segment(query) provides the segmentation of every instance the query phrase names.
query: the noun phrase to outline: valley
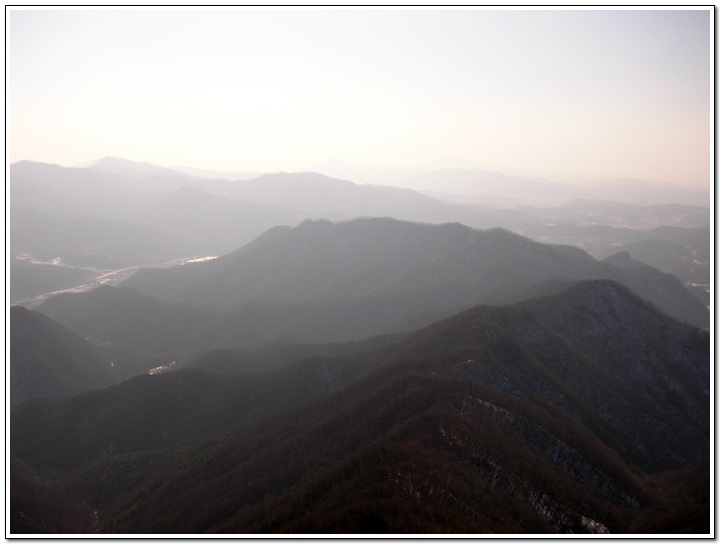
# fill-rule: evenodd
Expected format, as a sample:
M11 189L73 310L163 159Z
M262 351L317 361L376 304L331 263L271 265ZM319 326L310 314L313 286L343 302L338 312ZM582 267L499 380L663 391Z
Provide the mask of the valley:
M386 6L234 5L80 6L6 5L5 241L6 245L5 539L436 539L529 538L715 539L715 118L715 6Z
M101 161L98 169L20 163L10 175L16 198L11 209L10 328L10 521L12 534L381 534L704 533L709 531L710 417L710 209L692 205L662 206L575 200L557 206L508 208L444 201L406 189L361 185L316 174L276 174L236 181L200 178L133 162Z
M15 258L19 265L26 264L44 267L56 267L56 269L68 269L82 273L84 278L89 279L89 282L62 289L37 294L27 298L18 298L11 295L11 303L25 306L29 308L36 307L48 298L59 294L76 293L82 293L104 285L114 286L126 280L141 268L166 268L190 263L203 262L217 258L213 256L177 258L163 263L148 265L138 265L112 270L80 269L64 265L57 258L51 262L46 262L35 260L29 255L20 255ZM25 270L20 269L16 272L18 276L28 274Z

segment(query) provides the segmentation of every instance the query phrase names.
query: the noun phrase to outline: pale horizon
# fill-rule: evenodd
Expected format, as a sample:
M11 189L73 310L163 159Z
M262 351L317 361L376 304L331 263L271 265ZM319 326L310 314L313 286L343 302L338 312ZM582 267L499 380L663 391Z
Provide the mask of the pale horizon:
M149 161L141 161L115 155L101 157L73 164L24 158L9 163L13 164L26 161L56 165L66 168L87 168L104 159L109 158L127 160L134 163L151 165L182 173L186 170L193 170L222 173L242 172L256 174L260 176L267 174L286 173L316 173L361 184L393 185L412 188L408 183L389 182L385 184L381 178L377 183L369 182L359 179L352 179L352 176L332 175L330 165L335 165L371 171L380 171L396 172L399 182L403 177L426 173L460 170L494 173L514 177L539 180L560 184L578 186L627 181L651 183L670 188L694 190L705 190L710 188L707 184L694 186L677 182L626 177L606 178L577 175L564 175L536 176L508 169L494 168L472 163L460 164L461 161L451 158L439 159L434 163L405 168L376 164L365 165L343 161L328 160L305 168L268 170L263 171L240 168L203 168L188 164L162 164ZM443 193L441 188L436 192Z
M110 156L172 168L179 166L221 171L308 171L334 160L361 166L419 170L430 164L459 164L500 173L548 179L637 179L706 190L712 178L712 21L710 9L647 10L331 9L15 9L8 9L7 149L10 162L29 160L71 167Z

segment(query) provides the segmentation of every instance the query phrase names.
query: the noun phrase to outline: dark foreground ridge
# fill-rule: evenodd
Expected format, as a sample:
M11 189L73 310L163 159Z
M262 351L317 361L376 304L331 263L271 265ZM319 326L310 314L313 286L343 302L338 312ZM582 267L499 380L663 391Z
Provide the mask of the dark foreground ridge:
M16 406L11 413L12 495L12 532L191 533L376 533L709 532L709 334L670 318L614 281L584 281L556 295L503 306L480 306L407 335L369 343L366 350L342 345L266 373L243 374L243 358L228 350L225 371L239 364L236 374L218 374L197 369L138 377L110 388L60 400L34 400Z

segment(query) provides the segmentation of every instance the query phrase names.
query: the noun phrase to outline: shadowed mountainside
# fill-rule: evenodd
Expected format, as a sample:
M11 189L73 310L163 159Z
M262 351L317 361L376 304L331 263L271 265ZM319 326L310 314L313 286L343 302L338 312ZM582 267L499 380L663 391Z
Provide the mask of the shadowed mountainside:
M436 226L399 222L387 219L367 219L346 223L306 222L296 228L275 228L240 250L216 260L169 269L144 269L118 288L104 286L85 293L64 293L45 300L37 309L80 335L106 343L103 349L126 367L134 357L133 368L150 368L176 361L186 361L196 353L218 348L256 348L280 338L293 342L328 342L349 341L386 333L398 333L416 329L479 303L508 303L539 295L557 293L578 278L609 278L618 280L679 318L704 327L709 313L677 280L648 266L598 262L577 248L539 244L503 230L479 231L455 224ZM163 361L153 363L162 355L158 350L176 350Z
M46 298L39 312L10 308L10 526L13 533L380 533L709 532L710 366L709 313L701 295L710 257L707 208L675 205L640 206L585 200L547 208L504 209L444 202L410 190L354 183L312 173L270 174L241 181L197 178L150 164L107 158L86 169L26 162L10 166L11 236L12 294L88 281L86 270L36 262L57 259L81 267L119 267L227 253L218 259L166 269L143 269L120 286ZM445 172L450 180L473 183L479 173ZM570 243L588 250L536 242L498 227L510 228L544 242ZM561 200L565 187L553 183L547 196ZM529 184L530 179L489 176L512 184ZM699 300L675 277L652 266L681 275ZM640 183L630 201L648 189Z
M646 474L683 467L706 457L709 446L709 335L667 317L615 282L581 282L561 294L502 307L478 307L367 352L312 357L265 374L224 375L185 370L136 378L105 391L55 401L39 400L18 405L11 414L11 453L34 470L78 467L71 481L75 495L97 507L101 530L112 532L483 532L624 531L636 523L652 523L668 499L671 511L685 505L686 495L670 500L642 484ZM213 497L199 505L196 496Z
M501 229L477 230L458 224L428 225L385 219L362 219L336 224L325 221L305 221L296 228L282 227L273 229L237 251L211 262L160 270L140 270L123 284L164 300L224 307L250 301L322 301L401 297L413 299L416 313L455 308L488 301L503 302L503 296L551 279L611 279L621 282L671 315L700 327L709 326L708 310L688 292L676 278L649 267L638 269L620 269L596 260L577 248L541 244Z
M28 310L20 306L12 306L10 310L10 400L12 405L30 399L40 397L60 398L93 389L100 389L116 382L117 378L111 366L94 347L64 327L38 312Z
M133 265L157 263L185 255L179 238L151 226L116 220L96 218L63 218L14 206L10 215L11 240L10 249L13 255L28 254L38 261L49 261L59 258L63 264L79 267L86 267L98 269L121 268Z

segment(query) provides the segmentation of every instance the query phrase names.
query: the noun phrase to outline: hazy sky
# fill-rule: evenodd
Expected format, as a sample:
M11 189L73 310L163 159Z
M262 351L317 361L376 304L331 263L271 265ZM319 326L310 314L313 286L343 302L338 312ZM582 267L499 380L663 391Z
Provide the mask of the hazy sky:
M547 10L247 9L82 9L8 11L7 136L10 161L35 160L71 166L109 155L168 166L181 165L220 170L297 171L330 159L370 165L417 167L445 157L469 161L491 169L537 176L576 175L606 178L630 177L708 186L711 161L711 10Z

